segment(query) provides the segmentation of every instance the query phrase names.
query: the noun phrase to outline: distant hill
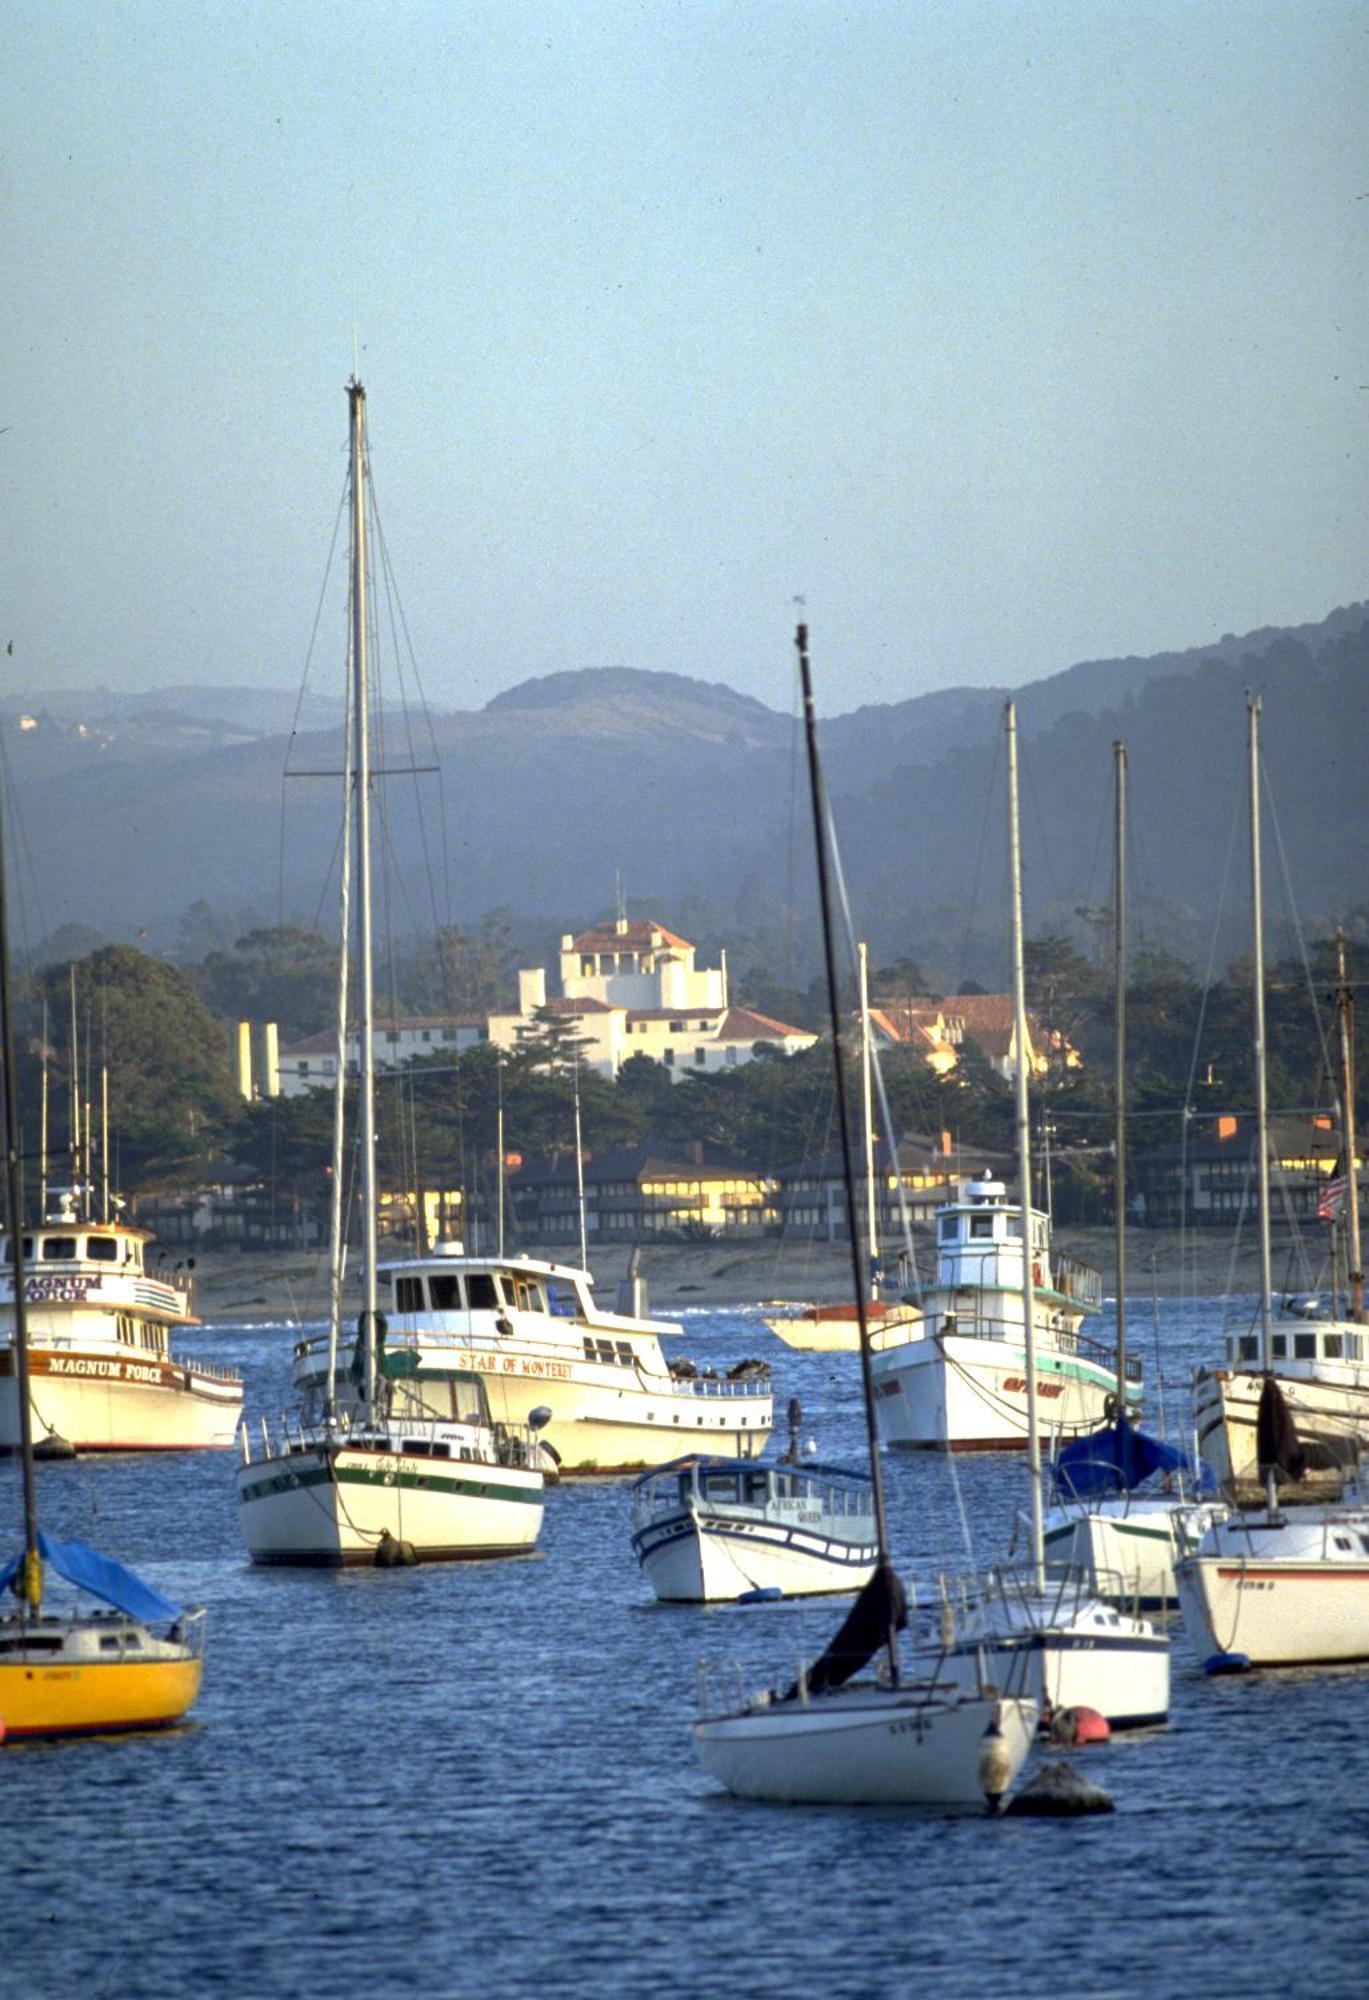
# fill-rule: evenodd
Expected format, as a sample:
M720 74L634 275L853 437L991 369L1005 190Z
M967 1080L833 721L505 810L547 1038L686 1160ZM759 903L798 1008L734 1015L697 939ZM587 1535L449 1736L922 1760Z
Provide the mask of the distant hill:
M689 906L738 952L791 892L807 914L811 873L796 721L718 682L612 667L555 673L505 691L480 712L441 712L430 718L442 777L383 779L386 853L402 889L393 921L410 931L453 909L466 922L497 906L557 929L611 909L616 886L669 922ZM1212 929L1243 784L1244 687L1265 693L1265 758L1298 904L1305 917L1332 917L1366 901L1362 857L1369 848L1369 807L1363 769L1369 725L1369 606L1352 605L1314 626L1249 634L1176 654L1079 664L1019 691L1030 928L1106 901L1105 830L1113 737L1128 740L1138 900L1160 941L1191 951ZM330 917L323 886L336 845L337 781L282 781L283 770L336 770L341 740L328 703L298 701L280 691L173 688L134 697L103 691L50 691L0 703L6 758L22 832L22 901L34 941L68 922L171 949L179 916L198 899L275 916L281 881L289 914ZM957 932L974 926L996 951L1002 888L1001 690L952 689L823 718L821 739L845 866L862 924L880 952L910 951L951 974L978 963ZM432 758L389 717L379 760L391 771Z

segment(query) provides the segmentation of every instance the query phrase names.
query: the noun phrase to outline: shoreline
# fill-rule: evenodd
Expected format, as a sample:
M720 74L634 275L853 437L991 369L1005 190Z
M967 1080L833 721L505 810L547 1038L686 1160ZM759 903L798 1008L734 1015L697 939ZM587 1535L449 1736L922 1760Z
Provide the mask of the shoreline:
M769 1239L760 1242L666 1243L641 1245L639 1267L646 1284L648 1311L664 1317L684 1308L789 1303L832 1303L851 1297L850 1255L843 1244L786 1243ZM294 1325L326 1317L326 1256L321 1252L210 1252L195 1254L194 1311L207 1324L257 1318ZM1197 1298L1255 1294L1259 1287L1258 1251L1252 1235L1234 1248L1228 1230L1137 1230L1127 1240L1127 1297ZM1105 1299L1113 1295L1114 1232L1104 1229L1061 1230L1059 1248L1101 1269ZM633 1246L615 1243L591 1249L590 1263L600 1303L613 1310ZM1279 1229L1274 1238L1275 1289L1326 1289L1322 1273L1294 1277L1297 1261L1290 1233ZM916 1248L924 1283L933 1266L931 1239L920 1237ZM412 1253L403 1244L381 1246L384 1260L400 1260ZM573 1251L548 1252L551 1261L573 1261ZM355 1285L349 1281L347 1304L354 1311ZM1321 1247L1309 1234L1308 1250Z

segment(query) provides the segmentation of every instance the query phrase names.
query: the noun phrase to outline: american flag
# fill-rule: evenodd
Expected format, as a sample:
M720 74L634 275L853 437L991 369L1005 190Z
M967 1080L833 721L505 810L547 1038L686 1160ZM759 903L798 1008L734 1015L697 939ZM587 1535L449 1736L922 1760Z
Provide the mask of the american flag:
M1348 1176L1343 1175L1327 1182L1323 1187L1319 1196L1316 1212L1318 1219L1330 1221L1338 1218L1341 1212L1348 1187Z

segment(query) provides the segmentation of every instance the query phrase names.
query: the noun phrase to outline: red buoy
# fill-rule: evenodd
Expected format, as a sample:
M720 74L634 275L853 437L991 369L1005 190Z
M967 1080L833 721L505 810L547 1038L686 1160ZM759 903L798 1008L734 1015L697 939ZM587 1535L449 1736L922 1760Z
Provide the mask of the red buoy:
M1090 1707L1079 1705L1060 1710L1053 1718L1050 1731L1050 1741L1069 1747L1080 1747L1109 1741L1111 1732L1107 1720L1100 1712Z

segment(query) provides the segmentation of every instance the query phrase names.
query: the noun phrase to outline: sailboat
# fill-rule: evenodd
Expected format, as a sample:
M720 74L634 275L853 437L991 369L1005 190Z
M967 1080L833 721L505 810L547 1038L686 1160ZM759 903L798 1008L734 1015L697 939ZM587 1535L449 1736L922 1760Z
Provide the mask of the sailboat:
M333 1277L326 1368L320 1406L285 1418L275 1432L263 1421L259 1442L244 1424L237 1484L240 1524L254 1562L331 1566L517 1554L535 1545L543 1518L544 1478L535 1431L543 1412L531 1411L524 1423L494 1423L482 1380L456 1359L385 1351L385 1324L377 1308L377 1221L369 742L367 519L368 467L365 390L355 378L349 383L350 585L350 709L345 741L344 854L354 833L357 898L360 1056L358 1090L362 1201L361 1308L346 1404L338 1398L340 1311L344 1249L341 1194L342 1131L350 917L348 869L343 876L332 1226Z
M1043 1544L1049 1561L1083 1570L1090 1591L1107 1601L1164 1609L1177 1604L1173 1565L1226 1510L1220 1502L1195 1496L1189 1458L1178 1446L1144 1432L1119 1405L1111 1422L1094 1433L1060 1446L1050 1468L1057 1499L1043 1521ZM1127 1380L1126 1243L1126 748L1120 740L1114 743L1114 1174L1117 1380Z
M1272 1367L1296 1420L1307 1468L1297 1493L1307 1501L1336 1497L1362 1452L1369 1450L1369 1326L1365 1319L1358 1201L1354 1066L1354 991L1347 969L1344 933L1338 932L1336 1002L1341 1080L1340 1089L1344 1173L1323 1198L1328 1221L1343 1206L1347 1265L1345 1316L1324 1316L1316 1301L1284 1295L1270 1302L1267 1351L1262 1325L1229 1333L1224 1364L1200 1368L1194 1382L1194 1412L1200 1452L1223 1490L1240 1505L1259 1503L1263 1485L1256 1446L1258 1417L1266 1371Z
M941 1643L947 1669L967 1681L988 1669L1005 1679L1025 1664L1029 1688L1045 1712L1088 1706L1104 1716L1112 1727L1136 1727L1165 1721L1169 1710L1170 1663L1168 1638L1147 1619L1104 1602L1093 1590L1086 1572L1046 1566L1041 1482L1040 1402L1036 1344L1037 1317L1033 1259L1020 1257L1021 1325L1024 1331L1026 1413L1030 1490L1030 1561L1025 1573L1003 1567L965 1585L957 1600L948 1589L943 1599ZM1004 709L1007 741L1009 864L1014 1007L1018 1049L1027 1048L1016 715L1011 700ZM1033 1213L1027 1064L1020 1059L1016 1067L1016 1115L1021 1214ZM1124 1379L1125 1356L1118 1358L1118 1380Z
M912 1326L922 1318L920 1307L901 1298L885 1299L879 1247L876 1160L877 1147L873 1119L872 1059L867 946L863 941L858 946L862 1048L864 1167L871 1295L866 1304L866 1320L877 1347L882 1337ZM805 1351L856 1351L860 1340L857 1307L852 1303L840 1302L799 1308L766 1316L765 1324L786 1346ZM891 1160L892 1172L898 1173L897 1147Z
M3 848L0 841L0 1014L8 1253L13 1282L13 1336L24 1524L22 1549L0 1568L0 1595L17 1597L17 1608L0 1615L0 1722L7 1737L49 1737L157 1728L183 1719L199 1692L202 1677L205 1612L201 1607L182 1609L121 1565L81 1542L50 1537L38 1526L33 1411L29 1385L26 1262L18 1125ZM44 1565L86 1596L97 1598L104 1609L87 1612L55 1608L49 1597Z
M1000 1804L1028 1754L1039 1714L1035 1702L984 1684L961 1688L933 1675L907 1681L899 1657L899 1631L906 1622L906 1604L890 1560L884 1493L873 1409L866 1277L857 1228L853 1153L843 1074L841 1024L828 877L828 815L819 762L806 626L798 626L797 641L803 696L843 1168L875 1527L876 1567L827 1650L785 1690L723 1696L714 1708L712 1678L703 1676L703 1712L694 1727L695 1750L704 1769L736 1796L781 1802L921 1804L965 1808ZM882 1652L882 1671L872 1680L856 1678Z
M1200 1660L1212 1672L1242 1668L1369 1660L1369 1506L1310 1506L1284 1513L1278 1501L1281 1480L1295 1486L1306 1480L1307 1457L1275 1364L1269 1206L1270 1187L1265 1025L1259 745L1260 700L1247 696L1253 963L1253 1040L1255 1073L1262 1380L1256 1428L1257 1463L1264 1492L1263 1507L1238 1513L1208 1530L1196 1550L1177 1565L1176 1580L1186 1629Z

